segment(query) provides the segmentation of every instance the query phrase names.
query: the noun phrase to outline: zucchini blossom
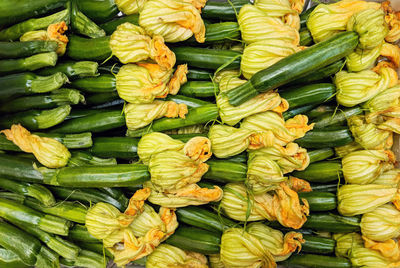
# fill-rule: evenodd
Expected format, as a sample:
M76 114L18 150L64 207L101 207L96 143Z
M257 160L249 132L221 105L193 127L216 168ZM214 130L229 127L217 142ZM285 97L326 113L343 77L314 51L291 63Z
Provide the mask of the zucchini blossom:
M124 64L130 63L134 63L151 59L163 68L168 70L172 69L176 61L175 54L165 45L162 37L157 35L150 37L143 28L127 22L118 26L111 36L109 44L113 54Z
M259 132L241 128L235 128L230 126L222 125L213 125L210 129L208 135L212 145L212 151L215 156L219 158L227 158L239 154L247 149L256 149L261 148L265 146L272 146L274 142L274 137L271 132L267 133Z
M151 103L130 103L124 106L124 113L125 115L127 128L130 130L135 130L146 126L150 124L155 120L163 117L172 118L184 118L188 111L186 104L179 104L172 101L167 101L155 100Z
M28 153L32 153L41 164L49 168L60 168L66 166L71 156L70 152L68 150L65 145L56 140L52 138L42 137L32 134L29 131L19 124L13 124L10 129L6 129L1 131L0 132L4 134L8 140L12 141L16 145L23 151Z
M285 24L280 18L276 17L271 17L266 13L253 5L247 4L241 8L239 13L238 20L243 41L244 41L248 44L259 41L268 40L282 40L282 42L286 42L292 44L296 46L299 44L300 38L299 33L297 29Z
M244 118L251 115L269 110L272 110L281 113L287 110L289 106L287 101L280 97L278 93L273 91L262 93L238 106L234 106L229 103L226 93L230 90L246 82L246 80L243 80L233 75L228 71L223 71L220 75L219 88L220 92L216 98L216 102L219 109L219 114L223 122L224 123L232 126L240 122Z
M389 185L393 187L397 187L399 186L400 178L400 169L398 169L394 168L386 171L381 174L378 178L374 180L374 184Z
M46 30L42 30L26 32L20 37L20 41L24 42L29 41L41 40L46 41L53 41L57 42L58 46L56 53L60 56L64 55L65 53L68 41L68 37L64 34L68 29L68 27L65 21L61 21L61 22L49 25Z
M205 26L201 16L201 8L205 6L206 0L185 1L177 0L148 0L144 5L140 13L139 20L139 25L152 35L159 35L163 37L166 42L179 42L189 39L193 34L197 42L202 43L205 41Z
M366 213L362 216L360 225L362 234L366 237L372 240L383 242L392 238L397 238L400 234L400 212L394 205L390 204L385 204L378 207L374 210Z
M355 151L359 150L364 149L361 145L356 142L352 142L348 144L343 146L335 147L335 153L339 158L343 158L344 157L348 154L354 151Z
M314 124L308 125L308 117L304 115L297 115L290 119L285 122L282 115L278 113L271 111L268 111L260 113L245 118L241 124L241 128L266 133L272 133L275 138L275 143L283 146L295 140L304 136L307 132L313 128Z
M117 5L118 9L126 15L139 14L147 0L114 0L115 4Z
M365 108L369 110L369 112L376 112L383 111L392 107L399 107L400 105L400 85L395 85L394 87L388 88L384 90L374 97L365 103L363 104L363 108Z
M266 40L254 42L245 47L241 60L241 70L245 78L249 79L256 73L274 64L284 58L297 52L301 50L301 48L297 46L297 44L290 43L284 40L276 39L268 39Z
M222 261L220 255L220 253L216 253L218 254L212 254L208 255L209 267L212 268L225 268L225 266Z
M361 0L343 0L337 2L333 4L319 4L311 13L307 21L307 27L310 31L315 42L317 43L325 40L347 29L347 25L352 15L363 10L368 9L373 9L377 10L380 8L380 4L373 2L368 2Z
M366 185L352 185L344 185L340 187L337 194L338 202L338 210L342 215L347 216L351 216L358 215L370 212L374 210L378 207L391 201L398 207L399 202L400 198L397 187L393 187L389 185L368 184Z
M181 249L171 245L167 244L160 244L146 259L146 268L168 268L172 267L177 268L193 267L198 268L208 268L207 262L207 258L202 254L195 252L185 251Z
M300 200L297 193L291 189L287 183L283 182L276 189L270 192L259 195L249 195L245 185L240 183L229 183L224 188L224 194L221 202L221 206L225 214L231 218L240 221L256 221L266 219L269 221L273 221L277 220L283 226L299 229L304 224L307 219L306 217L309 212L309 206L307 200L302 199L303 205L300 204Z
M334 233L333 238L336 242L335 251L335 255L338 257L349 258L350 253L352 249L359 248L363 248L364 246L363 240L360 234L358 233L352 232L354 233L341 233L335 234Z
M382 46L380 51L380 55L385 57L390 63L394 68L398 68L400 64L400 47L397 45L392 44L384 42Z
M385 241L381 242L374 241L364 236L363 235L365 249L366 248L372 249L376 251L377 251L383 256L391 261L396 262L400 265L400 244L396 241L393 239L389 239Z
M286 24L298 30L300 29L300 21L299 14L302 12L304 5L305 0L257 0L254 2L254 6L263 11L267 15L271 17L278 17L282 19Z
M382 45L378 46L375 47L375 48L367 50L366 49L356 48L353 52L346 56L346 65L349 72L359 72L365 70L370 69L375 66L376 61L380 54L382 47Z
M174 74L172 69L168 70L161 68L161 66L157 64L145 63L140 63L138 64L131 64L123 65L116 76L116 86L119 97L131 103L151 103L156 98L164 98L169 94L177 94L181 85L187 81L186 75L187 73L187 65L179 65Z
M379 9L366 9L354 14L349 20L347 24L347 31L355 31L359 36L359 40L358 47L362 49L372 49L381 45L385 38L388 32L388 28L386 23L384 19L384 14L383 10Z
M388 42L394 43L400 39L400 11L395 12L390 5L390 1L386 1L382 3L382 8L385 12L385 20L388 25L389 31L385 39Z
M393 262L389 259L383 256L378 251L362 247L358 248L356 248L352 249L349 257L354 267L399 267L400 263L400 262Z

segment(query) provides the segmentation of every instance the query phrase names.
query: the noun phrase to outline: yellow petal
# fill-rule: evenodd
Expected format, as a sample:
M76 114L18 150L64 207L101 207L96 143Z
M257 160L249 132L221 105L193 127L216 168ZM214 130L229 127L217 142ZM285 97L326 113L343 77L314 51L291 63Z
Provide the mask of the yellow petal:
M208 138L199 136L191 139L187 142L186 143L183 149L185 154L194 161L205 162L212 156L211 147L211 142Z
M176 95L178 92L181 86L182 85L187 82L187 76L186 76L188 72L187 64L180 64L182 65L178 65L176 70L169 82L167 86L169 91L169 94Z

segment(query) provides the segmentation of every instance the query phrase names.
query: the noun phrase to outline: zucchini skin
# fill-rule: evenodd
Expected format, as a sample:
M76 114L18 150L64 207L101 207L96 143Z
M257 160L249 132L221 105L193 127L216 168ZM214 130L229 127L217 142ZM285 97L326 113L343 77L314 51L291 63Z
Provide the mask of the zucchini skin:
M330 104L324 104L318 106L306 113L306 114L309 119L314 119L322 116L323 115L334 112L336 108L337 107Z
M312 7L307 9L308 10L304 10L300 15L300 26L301 28L305 28L307 27L306 24L307 20L311 13L316 7L318 5L316 5Z
M310 105L316 105L325 102L330 98L336 94L336 88L334 84L328 83L322 83L318 84L313 84L302 86L295 86L290 88L284 89L279 90L280 96L288 101L290 109L296 108L301 106Z
M80 90L86 93L108 93L116 91L116 77L110 74L102 74L102 75L95 77L87 77L78 79L71 82L71 86Z
M333 239L311 235L303 234L303 238L306 242L302 244L301 252L304 253L327 254L333 254L335 250L336 243L334 239Z
M217 182L225 183L234 182L242 182L246 180L247 174L247 167L246 163L240 163L231 161L217 160L210 160L206 162L209 166L208 170L203 176L203 178Z
M349 259L337 257L312 254L293 254L290 258L280 263L285 267L292 268L305 268L303 267L317 268L321 267L328 268L351 268L352 266L351 262Z
M24 181L34 183L43 183L43 178L42 174L33 167L33 163L35 163L35 161L20 157L15 157L17 156L10 157L10 155L4 154L0 154L0 175L8 178L12 178L20 181Z
M113 19L113 20L106 22L100 25L99 26L105 31L107 35L111 35L116 29L118 26L126 22L127 22L131 23L135 25L139 25L139 14L131 14L133 15L129 15Z
M308 46L313 44L314 43L313 40L311 33L308 29L305 29L301 30L299 34L300 34L300 45L303 46Z
M303 226L303 228L307 228L312 229L318 231L337 233L357 232L361 230L359 225L360 221L360 217L345 217L333 214L334 213L312 213L307 219L307 220Z
M214 23L206 24L205 42L201 44L209 44L227 41L240 40L240 30L239 26L237 22L221 22L219 23ZM192 37L182 43L182 45L194 45L198 44L193 35Z
M165 243L178 247L184 250L192 251L204 254L214 254L219 253L221 241L220 235L212 232L193 227L188 227L180 226L175 230L174 234L167 239Z
M338 184L337 183L325 184L316 183L312 183L310 184L313 191L322 191L327 192L336 193L338 188Z
M66 53L69 58L76 60L84 60L103 61L110 57L112 54L109 44L110 36L106 36L102 37L89 39L90 38L85 38L74 35L68 35L69 40Z
M57 72L59 72L63 73L69 77L67 78L73 79L81 77L92 76L97 76L98 63L97 62L89 61L83 61L79 62L73 61L64 61L60 63L59 63L55 66L51 68L46 68L37 72L42 75L51 75Z
M218 88L218 84L214 84L213 82L207 81L189 81L186 83L180 88L179 93L181 95L187 96L189 97L200 98L215 97L218 93L219 92ZM190 69L189 72L190 74Z
M6 249L10 250L16 254L24 263L30 266L35 265L36 261L36 257L39 253L42 246L39 240L27 233L1 220L0 225L0 233L2 234L0 237L0 245Z
M56 42L52 41L29 41L25 42L0 42L0 59L6 59L19 58L31 56L39 53L52 52L56 51L58 46Z
M302 106L292 109L290 109L286 111L282 114L284 119L285 120L289 119L295 116L295 115L307 113L307 112L312 110L315 106L316 105L304 105L306 106Z
M338 179L343 177L342 168L341 162L337 161L323 161L319 162L316 162L309 165L305 170L301 171L296 171L292 172L292 175L299 178L304 179L310 182L317 183L326 183L331 182L339 180Z
M42 53L30 56L25 58L13 59L4 59L0 60L0 75L4 75L29 71L34 71L42 68L51 66L55 66L57 61L58 55L54 52L45 52L47 53Z
M2 248L0 248L0 267L15 268L28 268L29 266L24 263L13 251Z
M225 64L229 64L223 69L235 69L240 68L240 57L241 53L236 51L229 50L215 49L202 48L194 47L188 47L181 46L177 47L172 47L171 50L175 53L177 62L179 64L188 64L188 66L192 67L208 69L216 70Z
M346 127L333 127L331 128L317 129L307 132L304 137L303 137L295 141L302 147L307 148L321 148L336 147L345 145L350 143L354 140L351 131Z
M324 160L332 156L334 156L335 153L333 149L331 148L324 148L320 149L312 150L307 151L308 154L310 158L310 163L318 162L319 161Z
M76 224L72 227L71 227L68 235L68 239L75 241L91 243L97 243L102 241L94 237L88 232L86 227L85 226L85 225Z
M168 95L165 99L169 101L172 101L179 104L186 104L188 108L195 108L200 107L206 105L212 105L212 103L198 99L186 96L180 95Z
M182 91L182 87L183 87L188 83L192 81L199 81L197 80L204 81L211 81L211 79L214 75L214 73L212 71L204 69L196 68L190 68L189 67L187 76L188 82L181 87L180 92Z
M340 33L329 39L314 45L306 49L291 55L281 60L269 67L254 74L250 80L226 93L230 103L235 106L239 105L255 96L259 93L265 92L283 85L303 76L337 61L353 51L358 43L358 35L354 32L349 31Z
M236 16L235 9L238 15L240 10L240 9L243 5L248 4L251 2L248 0L234 0L230 2L233 4L233 8L231 5L227 0L222 1L218 1L212 0L213 1L208 1L202 10L202 18L209 19L227 20L231 20L235 21L237 19Z
M307 200L309 204L310 207L310 211L327 211L331 210L336 209L337 205L337 201L336 194L325 192L311 191L313 192L307 192L299 193L299 198L303 198Z
M349 108L339 109L333 114L325 114L320 117L319 117L312 121L312 122L316 124L314 125L314 129L321 129L332 126L342 125L346 125L347 121L347 119L351 117L352 116L362 114L363 112L362 108L358 106L357 106Z
M109 103L114 103L114 102L119 104L119 101L120 99L117 91L112 91L114 92L97 93L85 96L85 100L87 104L92 106L96 106L96 108L101 105L105 105Z
M93 139L93 146L89 149L92 154L98 157L111 158L113 157L121 159L137 159L137 148L139 140L134 138L126 137L97 137Z
M110 20L116 16L119 12L118 8L114 2L114 0L81 0L77 1L79 9L87 16L91 19L97 23L101 23L106 22Z

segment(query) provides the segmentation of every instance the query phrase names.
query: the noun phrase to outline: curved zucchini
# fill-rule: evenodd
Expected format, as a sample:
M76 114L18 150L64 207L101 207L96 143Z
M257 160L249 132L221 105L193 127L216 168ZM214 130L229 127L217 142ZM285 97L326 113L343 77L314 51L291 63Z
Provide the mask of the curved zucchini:
M322 83L318 84L313 84L302 86L295 86L287 89L283 89L279 90L279 95L288 101L290 109L296 108L301 106L310 105L316 105L325 102L331 98L336 92L336 88L333 84L329 83Z
M50 52L55 52L58 46L57 42L51 41L29 41L25 42L0 42L0 59L4 59L17 58L26 57L41 53Z
M334 113L334 112L336 109L336 104L335 106L330 104L323 104L318 106L306 113L307 117L310 119L312 119L320 117L323 115L330 113Z
M337 205L337 203L336 194L325 192L311 191L313 192L305 192L299 193L299 198L303 198L307 200L310 207L310 211L327 211L331 210L336 209Z
M347 119L351 117L352 116L361 114L363 111L361 107L357 106L354 107L341 109L337 109L337 111L333 114L328 113L321 116L312 121L312 122L316 124L314 125L314 129L322 129L328 127L340 125L346 125L347 121Z
M321 148L336 147L345 145L350 143L354 140L351 131L346 127L331 127L333 128L317 129L307 132L305 136L295 141L297 143L302 147L307 148Z
M214 83L210 81L189 81L183 85L179 90L179 94L191 97L200 98L215 97L218 93L218 84ZM190 69L189 72L190 74Z
M296 171L292 172L292 175L299 178L304 179L310 182L319 183L325 183L335 181L343 177L342 171L342 167L341 162L337 161L320 161L322 162L311 163L306 169L302 171Z
M80 2L81 1L71 0L67 3L67 6L70 12L70 25L73 31L82 35L92 38L97 38L105 36L105 31L78 9L78 2Z
M109 44L110 36L106 36L97 38L90 39L81 37L74 35L68 35L69 40L66 52L67 56L75 60L84 60L103 61L110 57L112 53L111 48L110 50Z

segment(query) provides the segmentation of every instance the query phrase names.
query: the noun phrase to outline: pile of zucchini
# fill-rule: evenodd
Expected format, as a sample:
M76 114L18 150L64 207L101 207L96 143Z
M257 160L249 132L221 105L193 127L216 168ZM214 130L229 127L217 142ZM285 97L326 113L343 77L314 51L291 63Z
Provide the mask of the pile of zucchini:
M387 1L381 4L359 0L341 0L331 5L297 0L192 0L46 0L24 1L2 0L0 4L0 204L0 267L105 267L114 263L119 267L134 264L152 268L175 267L334 267L400 267L400 187L400 173L392 148L400 131L400 87L397 72L400 63L399 32L400 16Z

